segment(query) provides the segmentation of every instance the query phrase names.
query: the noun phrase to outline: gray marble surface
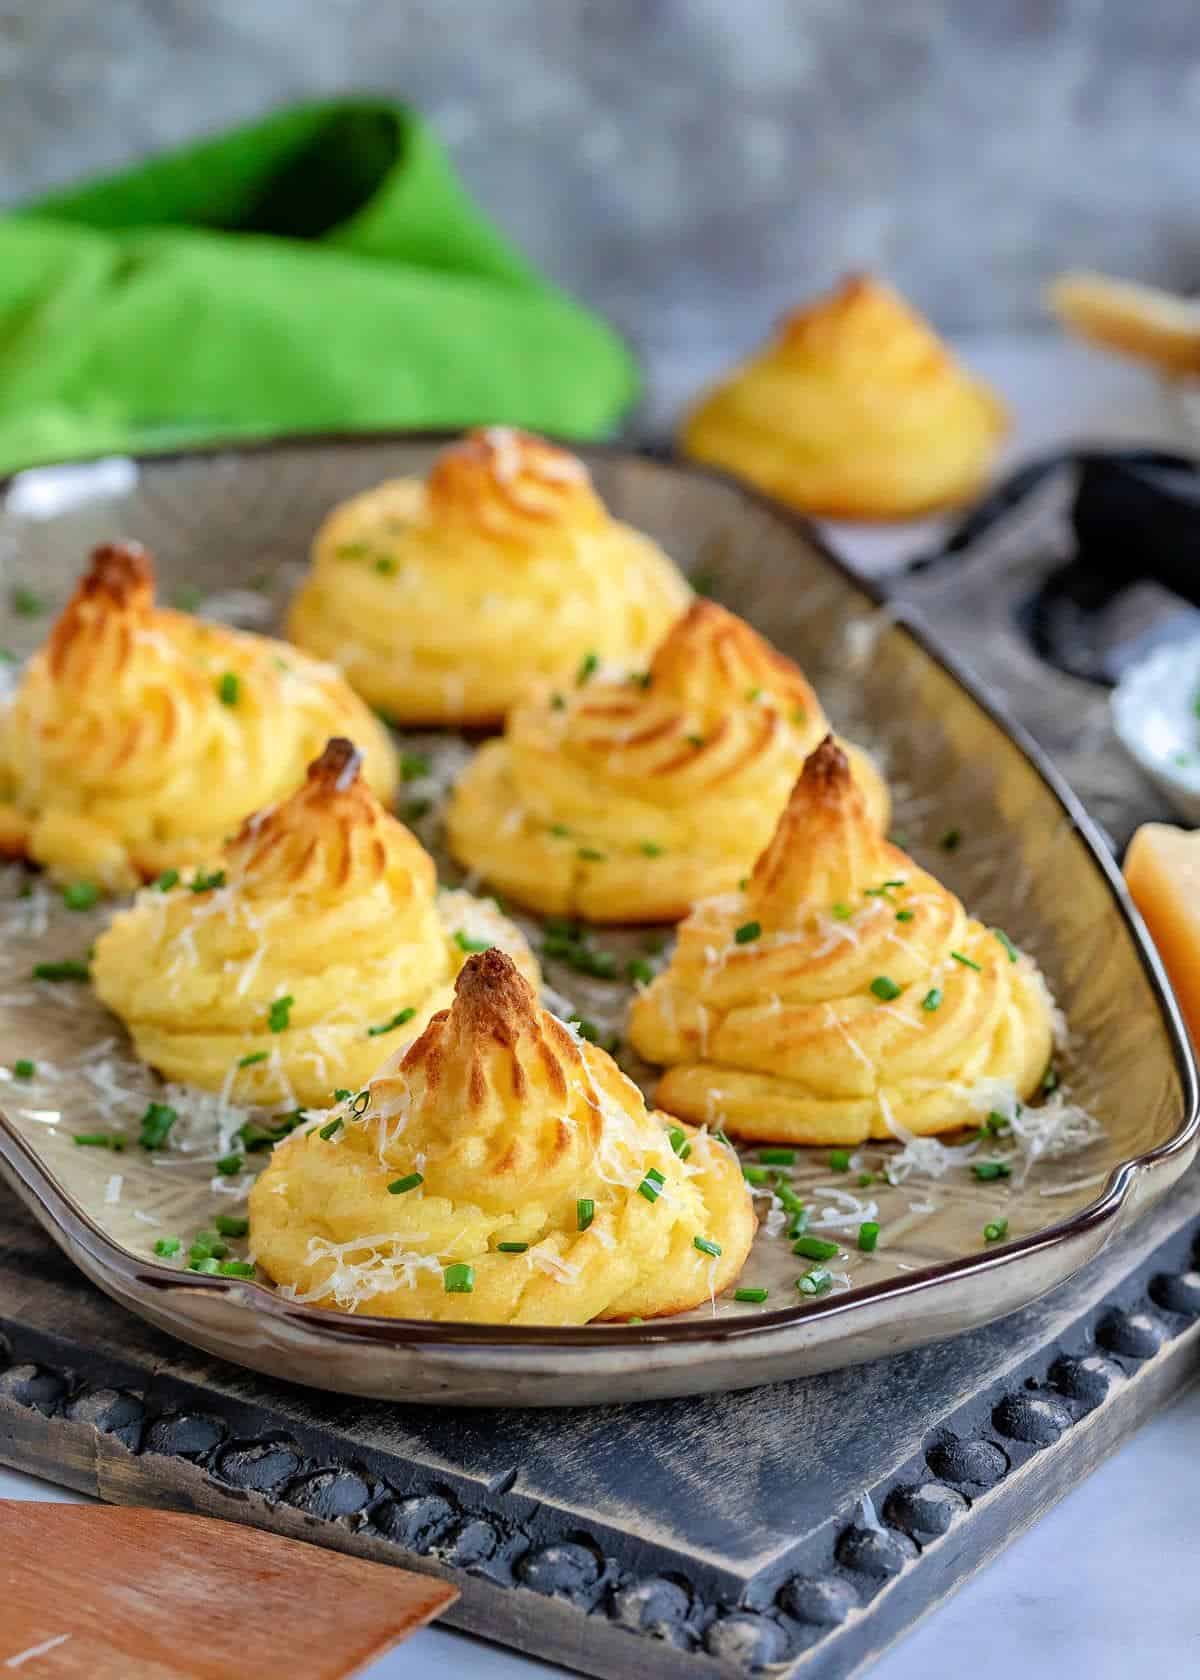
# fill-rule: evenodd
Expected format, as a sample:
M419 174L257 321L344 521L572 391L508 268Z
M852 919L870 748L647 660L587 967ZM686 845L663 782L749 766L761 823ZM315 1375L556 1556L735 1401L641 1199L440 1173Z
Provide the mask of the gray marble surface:
M295 100L361 90L409 99L428 113L480 201L546 270L613 319L645 354L674 355L719 343L735 354L757 340L782 310L851 266L883 269L947 328L1006 326L1038 318L1041 281L1064 263L1089 263L1187 286L1200 279L1200 225L1196 213L1195 135L1200 116L1200 7L1187 0L818 0L392 0L0 0L0 204Z

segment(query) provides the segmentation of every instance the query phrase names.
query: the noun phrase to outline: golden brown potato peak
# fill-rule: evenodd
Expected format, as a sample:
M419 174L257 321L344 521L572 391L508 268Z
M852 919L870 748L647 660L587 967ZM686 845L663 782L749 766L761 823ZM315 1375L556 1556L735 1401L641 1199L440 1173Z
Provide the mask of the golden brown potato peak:
M63 677L69 664L78 665L80 655L97 675L106 650L113 670L126 660L132 649L132 631L141 622L148 620L154 605L154 572L150 554L138 543L105 544L93 549L88 570L82 575L72 597L53 628L46 648L50 672L56 680Z
M466 523L498 538L527 538L550 524L594 526L604 523L608 515L593 490L587 469L579 459L536 436L510 427L493 426L472 431L441 454L430 473L427 488L428 515L432 523Z
M734 614L712 600L696 599L658 647L650 666L650 691L657 697L668 695L683 701L693 700L711 711L721 711L729 701L741 702L749 698L770 698L780 705L816 709L816 697L800 670Z

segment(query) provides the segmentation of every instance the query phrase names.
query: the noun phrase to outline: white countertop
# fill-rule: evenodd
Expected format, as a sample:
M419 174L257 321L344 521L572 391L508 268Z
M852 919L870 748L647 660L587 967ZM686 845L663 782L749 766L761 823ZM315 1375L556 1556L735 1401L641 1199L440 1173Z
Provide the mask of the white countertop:
M1134 1674L1177 1680L1200 1675L1200 1612L1196 1574L1200 1550L1200 1390L1157 1419L873 1667L872 1680L1055 1680L1066 1670L1094 1680L1127 1680ZM1016 423L1006 457L1028 456L1075 439L1180 447L1170 408L1150 380L1131 368L1049 338L986 340L964 348L968 358L1008 397ZM365 1672L365 1680L550 1680L567 1672L436 1627L422 1632ZM904 531L834 530L835 541L871 570L885 570L903 553L924 546L920 529ZM670 414L682 397L717 370L691 360L662 361L652 413ZM0 1470L0 1496L30 1498L74 1497L28 1478ZM35 1660L22 1668L27 1680L39 1680ZM0 1627L0 1665L6 1656Z

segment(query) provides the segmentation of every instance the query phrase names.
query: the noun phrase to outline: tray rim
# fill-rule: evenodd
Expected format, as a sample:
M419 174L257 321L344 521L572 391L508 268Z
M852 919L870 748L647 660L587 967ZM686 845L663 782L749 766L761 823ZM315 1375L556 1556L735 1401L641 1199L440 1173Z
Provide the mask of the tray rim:
M1180 1125L1166 1141L1114 1165L1097 1197L1069 1216L1012 1242L807 1303L722 1320L552 1327L444 1322L346 1313L288 1301L263 1283L190 1273L136 1257L112 1239L69 1194L0 1108L0 1168L26 1200L42 1207L52 1234L68 1254L78 1245L100 1273L114 1274L124 1293L222 1297L232 1309L242 1308L339 1341L405 1348L443 1347L459 1356L477 1347L481 1353L608 1349L612 1353L666 1343L724 1344L754 1340L821 1320L833 1320L868 1303L909 1299L951 1282L977 1278L1087 1237L1112 1239L1125 1221L1167 1189L1200 1147L1200 1070L1165 971L1103 834L1045 751L941 641L918 610L895 600L879 580L862 573L834 547L816 522L728 472L627 441L587 443L546 434L550 441L586 459L641 461L679 475L717 482L794 530L842 580L863 594L918 646L1019 750L1074 828L1104 880L1136 951L1170 1040L1183 1100ZM226 455L262 455L299 449L344 450L382 445L444 447L463 435L461 428L390 429L278 433L119 456L142 469ZM0 477L0 498L23 473L83 467L114 458L111 451L61 462L49 461ZM1082 1258L1054 1282L1064 1282L1087 1262ZM1149 1196L1139 1201L1133 1191L1149 1180Z

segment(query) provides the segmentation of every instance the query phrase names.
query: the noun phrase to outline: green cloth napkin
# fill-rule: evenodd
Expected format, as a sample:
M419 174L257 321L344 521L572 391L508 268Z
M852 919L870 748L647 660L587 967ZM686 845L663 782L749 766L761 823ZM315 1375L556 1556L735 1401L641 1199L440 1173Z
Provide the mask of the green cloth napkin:
M637 393L629 352L608 328L545 281L506 243L472 204L431 132L412 112L382 101L358 100L297 107L75 190L57 193L0 221L0 469L97 453L168 449L208 440L291 432L512 423L584 440L610 431Z

